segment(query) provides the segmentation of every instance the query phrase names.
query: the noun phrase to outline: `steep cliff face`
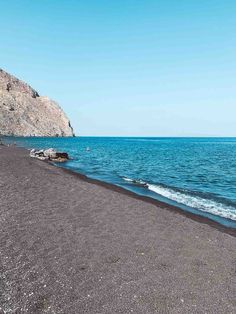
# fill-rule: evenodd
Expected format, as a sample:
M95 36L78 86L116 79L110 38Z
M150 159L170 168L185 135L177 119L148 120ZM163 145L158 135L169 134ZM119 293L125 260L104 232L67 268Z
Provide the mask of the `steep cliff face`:
M0 135L27 136L74 136L73 130L67 117L63 111L58 105L58 104L47 97L38 96L40 95L27 84L23 82L11 75L0 69Z

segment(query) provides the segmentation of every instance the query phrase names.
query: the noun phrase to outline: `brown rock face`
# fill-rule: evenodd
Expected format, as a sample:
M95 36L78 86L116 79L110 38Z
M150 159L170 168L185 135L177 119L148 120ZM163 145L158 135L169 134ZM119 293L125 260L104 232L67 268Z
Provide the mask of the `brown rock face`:
M67 117L63 111L58 105L58 104L47 97L38 96L40 95L27 84L23 82L11 75L0 69L0 135L13 136L60 136L64 137L69 136L74 136L73 130Z

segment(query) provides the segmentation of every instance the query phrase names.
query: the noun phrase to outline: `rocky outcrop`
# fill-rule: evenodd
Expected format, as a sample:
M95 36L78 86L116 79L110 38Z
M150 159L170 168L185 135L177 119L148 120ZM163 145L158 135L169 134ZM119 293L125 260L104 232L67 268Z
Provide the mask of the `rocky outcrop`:
M30 152L30 157L35 158L37 158L41 160L48 160L56 162L64 162L70 159L67 153L65 152L58 152L52 148L48 148L50 149L42 150L38 150L32 149Z
M58 104L47 97L40 96L38 93L27 84L14 77L1 69L0 70L0 135L13 136L63 136L61 137L70 136L74 136L73 130L67 117L63 111L58 105Z

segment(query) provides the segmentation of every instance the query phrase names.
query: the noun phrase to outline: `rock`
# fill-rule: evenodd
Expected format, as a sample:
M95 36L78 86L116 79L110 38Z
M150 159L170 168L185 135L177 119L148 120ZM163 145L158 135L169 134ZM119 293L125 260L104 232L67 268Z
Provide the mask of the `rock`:
M33 150L30 150L30 157L34 158L35 156L36 158L35 154L36 150L35 149L31 149Z
M38 151L34 149L30 151L30 157L36 158L43 157L47 157L47 158L49 157L44 155L44 151L42 150L38 150Z
M44 160L49 160L49 157L43 156L38 156L36 157L40 160L46 161Z
M56 158L57 157L57 153L53 148L49 148L49 149L44 150L44 156L51 158Z
M63 136L74 136L73 130L67 117L58 104L47 97L40 96L38 93L27 84L14 77L1 69L0 70L0 135L9 136Z
M53 162L61 162L59 163L64 162L65 162L69 159L60 157L59 158L51 159Z
M49 149L43 150L38 150L32 149L30 152L30 157L35 158L37 158L41 160L49 160L55 162L64 162L70 159L67 153L65 152L58 152L52 148Z
M69 159L69 157L67 153L63 152L57 152L56 154L56 158L67 159Z

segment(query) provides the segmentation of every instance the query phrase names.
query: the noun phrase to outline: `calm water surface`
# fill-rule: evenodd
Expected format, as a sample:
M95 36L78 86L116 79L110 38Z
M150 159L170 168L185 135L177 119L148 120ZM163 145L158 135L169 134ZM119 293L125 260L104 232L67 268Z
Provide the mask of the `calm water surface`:
M142 195L148 196L180 207L185 210L210 218L228 226L236 227L236 138L127 138L80 137L76 138L19 138L9 139L9 141L15 141L18 145L30 148L47 148L51 147L68 152L73 159L62 166L84 174L90 177L118 185Z

